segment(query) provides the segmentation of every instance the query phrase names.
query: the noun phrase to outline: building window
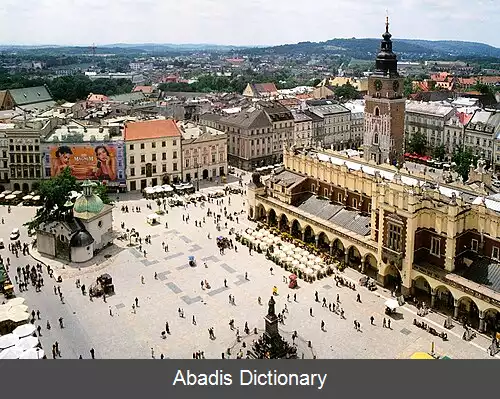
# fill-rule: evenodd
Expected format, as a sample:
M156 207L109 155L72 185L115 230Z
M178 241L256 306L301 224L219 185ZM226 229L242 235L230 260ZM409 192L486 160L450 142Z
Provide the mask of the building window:
M436 257L440 257L440 238L436 237L432 237L431 239L431 243L430 254L436 256Z
M337 199L339 203L342 203L343 201L342 194L340 193L338 193Z
M378 145L379 143L379 138L378 133L375 133L374 136L373 144Z
M102 228L103 223L101 222L103 221L99 221L98 223L98 227L101 228Z
M136 183L137 182L133 181L131 182L130 183L130 190L132 191L136 191Z
M166 173L167 171L167 166L168 165L164 164L162 166L162 173Z
M471 242L471 247L472 251L477 252L478 250L478 240L476 239L472 239Z
M177 145L177 140L173 140L173 144L172 142L173 146L175 146Z
M156 154L152 154L152 161L156 161Z
M499 257L500 253L499 248L494 246L492 249L492 258L496 260L499 260Z
M153 174L158 172L157 171L156 165L152 165L152 172Z
M401 250L401 238L402 228L401 226L390 223L389 224L388 246L388 248L389 248L395 251L400 252Z
M177 151L173 151L173 159L177 159Z
M324 188L324 197L328 197L328 189L326 188Z
M316 187L313 183L311 186L311 190L314 194Z
M143 165L143 167L141 167L141 175L145 175L146 173L146 169Z
M131 177L135 176L135 168L130 168L130 175Z
M185 161L185 167L188 168L190 163L188 158L186 158Z
M151 143L152 148L156 148L156 143L154 142Z
M375 116L380 116L380 109L377 107L376 106L374 112Z
M141 154L141 162L144 163L145 161L145 154Z
M145 149L145 144L143 143L140 144L140 149Z
M135 157L134 156L130 156L130 164L134 164L135 162Z
M215 163L216 161L216 154L212 154L212 163Z
M173 171L177 171L178 170L177 163L173 163Z
M162 153L162 160L166 161L165 160L167 159L166 155L168 155L166 153Z
M358 204L358 202L356 198L353 198L352 202L353 208L357 208Z

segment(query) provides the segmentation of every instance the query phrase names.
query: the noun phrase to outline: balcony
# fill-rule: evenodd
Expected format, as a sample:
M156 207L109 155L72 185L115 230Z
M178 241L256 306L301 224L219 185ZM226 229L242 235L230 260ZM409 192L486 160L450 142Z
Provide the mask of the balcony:
M401 251L396 251L392 249L385 246L382 249L382 261L387 264L392 264L397 267L398 270L402 270L403 262L403 252Z

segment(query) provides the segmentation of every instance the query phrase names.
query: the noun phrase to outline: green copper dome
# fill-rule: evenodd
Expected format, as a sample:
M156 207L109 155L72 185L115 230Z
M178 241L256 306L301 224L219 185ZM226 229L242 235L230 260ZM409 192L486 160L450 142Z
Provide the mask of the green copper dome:
M73 208L74 212L79 213L97 213L101 212L104 207L104 204L100 197L94 194L92 190L96 185L87 180L82 184L83 190L83 194L78 197L75 202Z

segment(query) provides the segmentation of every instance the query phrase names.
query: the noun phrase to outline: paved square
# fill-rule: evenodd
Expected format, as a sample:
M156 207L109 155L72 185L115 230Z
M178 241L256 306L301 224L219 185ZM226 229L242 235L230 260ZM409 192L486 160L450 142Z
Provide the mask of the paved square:
M166 285L170 290L176 294L182 293L183 292L175 283L171 282L167 283L166 284Z
M186 243L191 243L192 241L192 240L185 236L180 236L179 238Z
M144 199L121 201L113 212L115 228L121 234L120 223L125 222L127 228L135 227L142 237L152 235L152 245L146 245L147 259L134 248L130 249L127 242L116 241L117 248L110 247L97 256L93 262L76 267L43 258L64 281L59 284L50 280L44 269L45 286L39 294L32 289L19 295L25 298L30 311L39 309L41 313L42 343L48 354L53 343L58 340L64 358L89 358L89 349L94 347L97 358L151 358L151 346L159 359L161 353L168 359L189 359L196 350L203 350L207 358L220 359L220 354L235 343L235 332L228 327L229 320L234 319L236 327L242 332L246 321L250 328L263 329L267 305L275 285L280 295L275 296L277 312L287 308L284 330L298 332L301 339L310 340L319 358L408 358L416 351L429 351L434 341L437 353L454 358L488 359L486 349L490 344L490 339L480 335L469 343L462 340L463 328L459 325L448 331L449 341L442 341L412 325L417 310L411 305L402 306L402 319L392 321L391 329L383 328L384 304L390 293L380 288L373 292L357 286L357 291L336 286L332 277L309 284L299 280L297 289L290 289L282 279L287 273L260 254L227 250L220 256L215 240L217 236L231 237L226 229L218 232L212 218L206 218L207 210L223 214L224 205L232 212L246 209L245 198L232 194L230 207L225 197L222 207L208 202L205 207L171 208L158 227L146 224L147 213L121 213L120 205L139 206L145 211L148 201ZM0 225L1 237L6 243L13 228L20 227L22 242L30 242L25 228L19 226L19 220L28 220L37 209L26 207L12 207L12 214L8 214L6 207L0 207L0 216L5 218L5 225ZM103 273L109 273L113 279L115 295L108 297L106 303L99 297L92 301L75 286L76 278L88 287ZM331 302L339 293L346 319L314 302L314 291ZM33 258L20 254L19 258L11 257L10 276L14 278L16 267L34 263ZM423 319L441 333L444 319L440 314L432 313ZM255 226L242 214L238 223L228 221L228 227L240 231ZM193 251L194 246L200 247L196 251L197 267L186 267L187 258ZM361 276L351 268L341 274L356 283ZM53 292L53 285L60 285L65 299L64 305ZM171 333L165 341L159 336L168 321ZM363 333L353 334L353 319L361 323ZM65 329L55 328L59 316L64 318ZM201 289L200 281L206 281L214 288L207 290ZM182 223L182 215L190 214L193 223ZM201 227L195 227L194 220L202 221L204 216L207 222ZM213 328L217 339L210 340L207 330ZM228 295L235 296L236 307L229 304ZM165 254L161 241L168 243L170 252ZM362 296L363 304L355 302L357 292ZM50 331L44 328L48 319L53 327ZM325 321L326 332L321 331L320 322ZM139 305L134 311L132 307L137 297ZM185 318L179 317L178 309L183 309ZM165 230L165 222L176 228ZM9 253L5 248L1 254L5 259ZM375 325L370 325L370 316L375 318ZM274 276L268 271L272 265L275 271ZM109 307L116 309L110 317ZM189 237L190 244L180 237ZM194 315L198 324L191 324ZM312 306L314 317L308 315ZM229 287L223 287L225 278ZM112 253L108 260L103 256ZM292 300L295 293L298 301Z

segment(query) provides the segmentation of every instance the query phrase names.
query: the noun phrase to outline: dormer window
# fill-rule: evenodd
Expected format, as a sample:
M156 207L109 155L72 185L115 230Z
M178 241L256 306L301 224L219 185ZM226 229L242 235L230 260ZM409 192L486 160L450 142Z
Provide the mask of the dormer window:
M378 117L379 115L380 117L380 110L377 106L376 108L375 106L374 115Z

